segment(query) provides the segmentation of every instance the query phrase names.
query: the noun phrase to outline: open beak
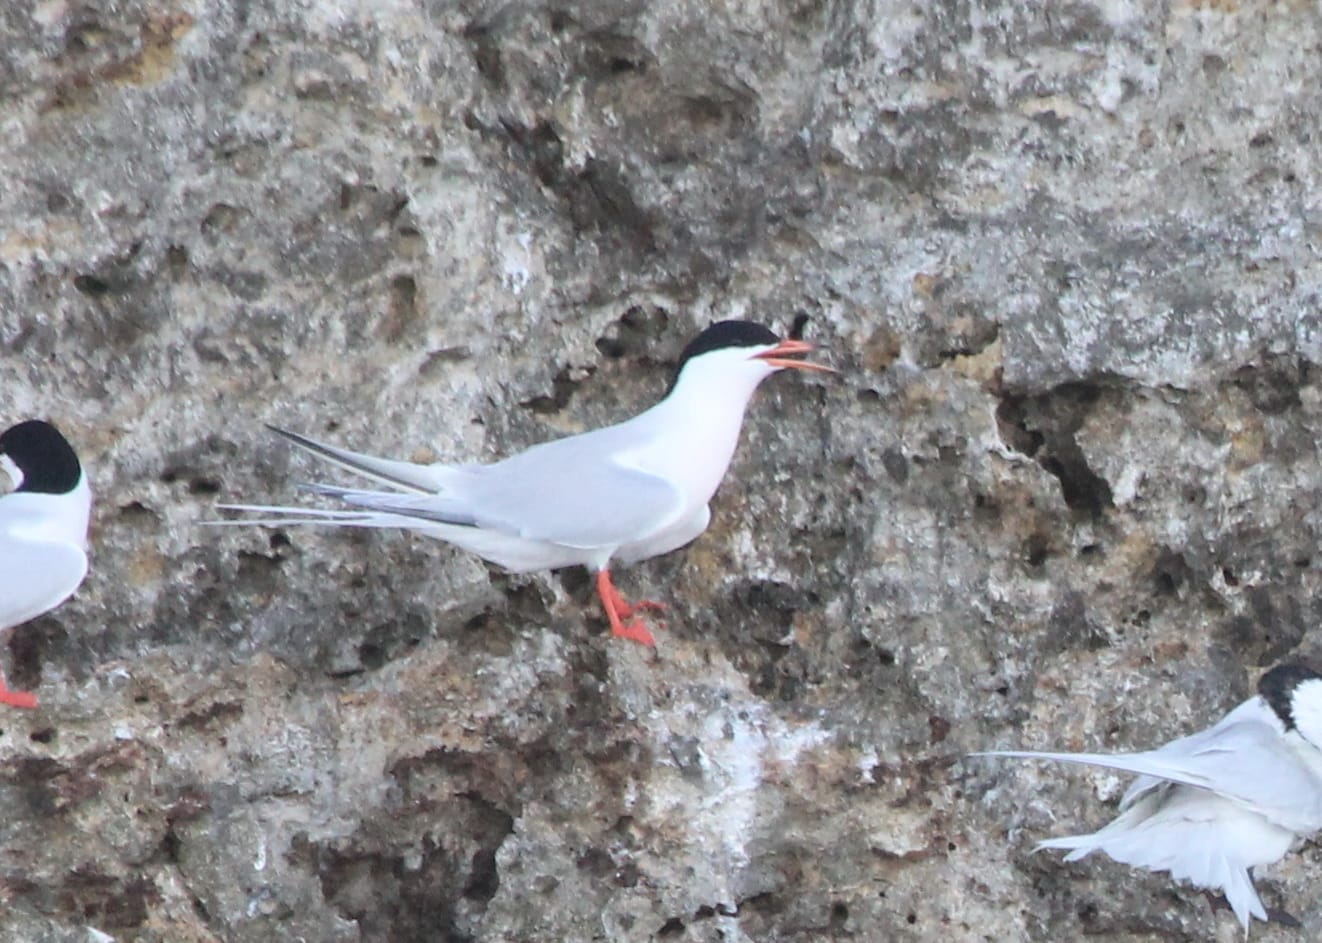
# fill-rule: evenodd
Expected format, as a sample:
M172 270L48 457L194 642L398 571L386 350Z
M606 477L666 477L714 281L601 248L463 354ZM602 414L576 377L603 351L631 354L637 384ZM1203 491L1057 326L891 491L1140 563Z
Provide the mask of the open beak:
M762 353L754 355L754 359L761 359L770 365L780 368L792 368L832 373L838 372L830 367L816 363L800 360L786 359L790 356L808 353L814 349L813 345L805 341L797 339L783 339L776 347Z

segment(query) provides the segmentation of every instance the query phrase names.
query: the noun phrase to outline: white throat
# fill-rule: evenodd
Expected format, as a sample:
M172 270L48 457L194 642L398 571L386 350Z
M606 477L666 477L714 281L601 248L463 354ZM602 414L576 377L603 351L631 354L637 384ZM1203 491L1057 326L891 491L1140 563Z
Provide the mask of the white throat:
M706 504L717 489L729 465L738 442L745 410L759 383L777 370L752 357L759 348L737 348L710 352L688 362L668 396L632 421L652 428L650 441L633 455L639 466L667 478L683 490L692 509Z
M11 482L11 486L8 490L15 491L21 487L24 480L24 474L10 456L4 454L0 454L0 469L6 473Z
M1291 712L1298 734L1311 743L1316 748L1322 751L1322 679L1308 679L1297 685L1291 698Z

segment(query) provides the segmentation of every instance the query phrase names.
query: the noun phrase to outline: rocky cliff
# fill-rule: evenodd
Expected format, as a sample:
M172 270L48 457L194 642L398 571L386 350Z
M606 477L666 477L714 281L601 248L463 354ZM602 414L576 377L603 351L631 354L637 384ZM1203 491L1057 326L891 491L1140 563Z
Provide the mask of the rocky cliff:
M1066 866L1034 841L1099 825L1113 811L1121 776L964 759L981 747L1142 748L1205 725L1249 693L1262 665L1317 652L1322 415L1318 155L1322 140L1322 25L1312 4L1193 0L1071 3L752 0L737 3L150 0L38 0L0 5L0 418L52 417L84 454L96 489L92 574L71 603L8 634L0 660L43 704L0 719L0 939L25 942L540 941L1239 939L1238 926L1196 892L1100 859ZM607 636L584 573L509 576L445 545L401 534L204 528L222 501L290 501L317 469L262 429L265 421L379 455L483 461L633 414L660 396L683 342L712 319L745 316L784 329L800 311L840 377L776 376L757 394L709 531L688 549L620 572L622 589L672 605L656 654ZM1265 901L1301 919L1305 932L1256 927L1258 941L1322 933L1317 851L1307 846L1259 881Z

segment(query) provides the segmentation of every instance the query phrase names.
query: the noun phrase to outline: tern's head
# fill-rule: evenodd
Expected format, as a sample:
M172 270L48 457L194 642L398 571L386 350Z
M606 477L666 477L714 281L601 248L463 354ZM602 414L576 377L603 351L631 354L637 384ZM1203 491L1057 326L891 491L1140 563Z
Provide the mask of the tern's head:
M78 485L82 472L78 458L69 443L53 425L40 420L29 420L10 427L0 435L0 468L7 472L17 492L63 494L70 492Z
M1309 667L1295 663L1287 663L1275 667L1263 675L1258 684L1258 692L1281 720L1287 730L1292 730L1322 750L1322 676Z
M671 387L672 391L682 383L716 387L728 387L731 391L742 390L746 397L766 377L783 369L795 369L834 372L831 368L815 363L790 358L812 351L813 345L798 339L782 339L766 327L752 322L737 320L726 320L711 325L691 340L682 351Z

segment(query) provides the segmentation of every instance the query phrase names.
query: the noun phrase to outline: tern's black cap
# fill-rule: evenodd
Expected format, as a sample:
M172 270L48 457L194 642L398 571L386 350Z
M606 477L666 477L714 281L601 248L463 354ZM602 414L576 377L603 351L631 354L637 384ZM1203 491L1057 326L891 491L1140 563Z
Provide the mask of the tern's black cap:
M689 360L706 353L726 348L773 346L781 342L781 338L765 326L752 322L740 320L724 320L709 326L691 340L682 351L676 369L676 377Z
M1296 724L1292 706L1294 693L1300 683L1310 680L1322 680L1322 676L1311 668L1299 663L1286 663L1274 667L1261 677L1257 686L1258 692L1282 721L1287 730L1294 729Z
M8 456L23 474L23 481L16 491L33 493L62 494L70 492L77 486L82 473L81 466L75 452L63 435L51 424L41 420L28 420L13 426L0 435L0 453Z

